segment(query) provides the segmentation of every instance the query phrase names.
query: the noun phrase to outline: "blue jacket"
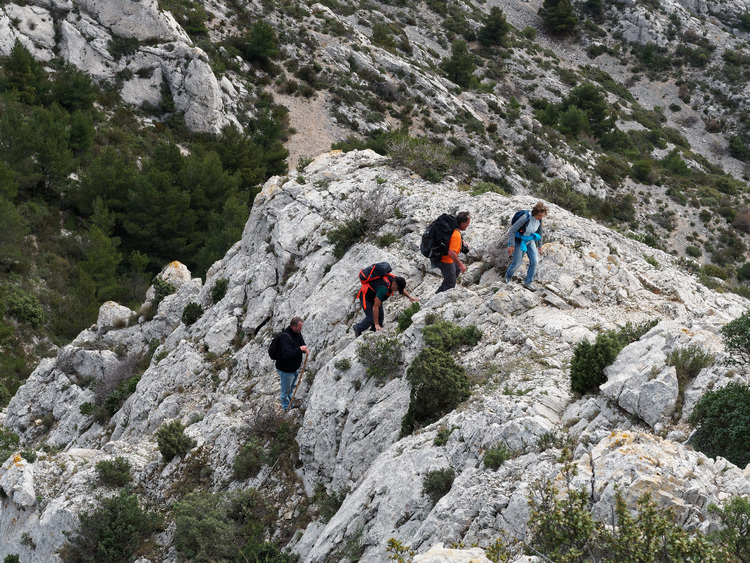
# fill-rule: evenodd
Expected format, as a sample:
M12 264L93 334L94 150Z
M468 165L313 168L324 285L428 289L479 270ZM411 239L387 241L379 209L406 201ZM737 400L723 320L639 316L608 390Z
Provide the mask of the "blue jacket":
M519 229L527 223L531 216L531 212L527 211L525 215L521 216L510 228L509 233L508 247L515 247L516 241L517 240L521 242L522 233L518 233ZM538 243L540 247L542 245L543 229L542 221L540 221L539 227L536 232L540 236Z

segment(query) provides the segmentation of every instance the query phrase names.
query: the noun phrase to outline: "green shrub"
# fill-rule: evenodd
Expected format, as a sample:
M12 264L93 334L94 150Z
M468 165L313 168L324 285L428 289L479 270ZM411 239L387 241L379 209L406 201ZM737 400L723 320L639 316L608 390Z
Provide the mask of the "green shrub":
M709 538L726 549L731 554L735 556L737 561L750 561L750 525L750 500L742 497L733 497L721 508L714 504L709 505L708 511L718 516L723 526L719 529L709 534Z
M437 432L436 436L433 441L434 446L442 446L446 444L451 435L454 430L458 428L457 426L454 426L450 428L442 428Z
M174 285L160 277L156 276L153 280L152 284L154 288L156 301L160 302L167 296L175 293L176 289Z
M240 480L244 480L256 476L260 470L268 461L268 456L257 437L252 437L240 450L234 460L233 465L233 474L235 479Z
M193 324L202 316L203 312L201 305L195 302L191 302L184 308L181 319L183 323L187 326L189 326Z
M395 376L400 371L400 363L402 356L402 347L396 338L389 337L382 333L366 339L358 345L357 352L357 356L359 360L366 368L366 376L373 377L379 382L383 382Z
M742 383L731 382L723 388L706 392L697 403L688 421L697 428L691 440L695 448L710 457L722 456L739 467L744 468L750 461L750 388Z
M455 477L455 471L451 468L443 468L445 469L434 470L427 472L423 481L423 494L425 494L431 499L433 506L444 496L450 491Z
M351 367L351 361L347 358L343 358L334 362L334 367L339 370L342 371L346 371L350 369Z
M426 137L410 137L406 135L402 135L392 138L387 144L387 150L394 166L398 167L402 166L408 168L430 182L439 182L445 174L449 172L454 166L454 160L445 146Z
M378 237L377 237L375 241L377 246L381 248L384 248L389 246L397 241L399 237L393 233L387 233L383 235Z
M583 341L576 346L570 367L571 390L576 393L586 393L590 391L598 391L598 386L607 381L603 370L615 361L621 347L613 331L609 331L598 335L593 345L587 340Z
M608 331L598 335L594 345L584 340L576 347L571 363L570 375L571 381L571 391L578 393L586 393L590 391L598 391L598 386L605 382L604 368L613 363L622 348L629 344L638 340L659 322L657 318L637 325L627 324L618 331Z
M342 258L353 245L364 240L367 234L367 228L366 221L362 218L353 218L345 221L339 226L327 232L326 236L329 242L334 245L333 255L337 258Z
M131 479L131 464L123 457L119 456L112 460L103 460L96 463L96 470L98 477L100 483L106 486L121 487L125 486Z
M512 187L504 180L501 185L495 183L483 181L478 182L472 185L471 194L473 196L477 196L484 193L497 193L506 196L512 194Z
M402 435L409 435L416 426L435 420L453 409L459 404L470 396L470 383L463 367L455 363L453 357L448 353L432 347L426 347L419 353L407 370L407 378L411 385L410 406L402 422Z
M675 522L672 512L662 508L647 494L640 497L636 502L635 509L630 508L619 490L615 490L615 504L613 518L604 522L595 520L589 491L569 489L562 495L552 484L546 483L530 498L531 510L529 521L529 543L535 553L542 554L547 561L576 563L580 562L601 563L635 561L654 563L666 563L694 561L709 562L723 561L721 551L700 534L691 535Z
M24 450L20 452L21 456L30 463L34 463L37 459L37 457L38 457L36 452L32 450Z
M499 443L487 450L485 454L483 463L485 468L496 470L506 461L512 458L511 454L504 444Z
M725 325L721 330L726 350L731 354L730 360L736 363L745 364L750 363L750 309L739 317Z
M411 326L412 322L412 318L414 314L421 310L421 306L419 302L415 300L408 308L404 310L398 318L398 322L399 332L403 332Z
M0 409L6 407L9 403L12 397L6 386L0 381Z
M211 291L211 298L213 303L218 303L226 294L228 287L229 280L226 278L218 278L214 284Z
M18 435L0 426L0 465L2 465L13 453L18 445L20 440Z
M326 492L323 486L319 485L315 492L312 500L317 504L321 520L326 523L336 514L346 498L347 494L347 490L342 490L338 492L334 491L330 493Z
M94 413L95 409L95 404L92 402L85 402L80 405L79 408L80 413L84 415L90 415Z
M695 258L699 258L702 254L702 250L698 247L696 246L688 245L685 249L686 254L691 257Z
M292 563L295 559L292 555L281 552L275 544L266 542L265 537L274 519L274 514L265 498L255 489L233 491L228 493L213 493L205 491L199 491L189 494L175 506L175 546L181 560L190 560L195 562L226 561L255 561L267 563Z
M422 331L426 345L435 348L449 352L463 345L475 346L482 337L482 332L474 324L466 328L462 328L447 321L442 320L424 327Z
M688 345L690 346L675 349L667 358L667 365L674 366L678 382L678 397L676 405L676 414L680 417L682 412L684 392L689 382L695 378L703 368L708 367L714 364L715 360L714 356L700 347L695 345Z
M169 462L173 458L178 455L182 455L186 453L196 445L195 441L184 433L185 427L179 420L174 420L161 426L156 432L156 437L159 450L163 457L165 462Z
M146 538L156 532L161 526L161 519L157 513L145 511L140 507L137 496L123 490L116 496L99 499L99 505L91 511L79 514L79 527L69 537L69 542L64 549L64 560L76 563L88 563L92 561L103 563L119 563L133 560L135 554Z
M6 314L20 322L27 323L36 329L44 323L44 312L37 298L33 295L26 292L19 288L13 288L6 296L5 300Z
M11 554L9 555L8 555L4 558L3 563L20 563L19 555L15 554Z

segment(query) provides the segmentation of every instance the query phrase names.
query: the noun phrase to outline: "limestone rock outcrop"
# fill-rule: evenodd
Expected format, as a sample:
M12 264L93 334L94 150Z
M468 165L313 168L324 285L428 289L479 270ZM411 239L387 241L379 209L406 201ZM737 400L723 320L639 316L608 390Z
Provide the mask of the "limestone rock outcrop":
M0 528L11 530L8 542L0 545L0 557L17 552L23 561L52 561L88 500L96 462L122 455L132 464L134 481L145 498L170 514L173 486L198 457L210 465L205 485L213 489L292 486L278 510L292 521L296 506L320 488L346 497L330 521L314 520L287 545L306 563L326 562L352 537L361 542L363 561L387 561L386 544L393 537L425 557L455 542L487 548L498 536L525 537L529 511L528 495L538 481L561 479L560 440L571 442L580 486L593 487L601 515L611 509L615 485L636 495L648 491L684 516L685 525L704 531L714 523L707 504L750 492L750 474L722 459L712 460L688 447L686 417L702 392L747 373L727 370L719 328L748 309L748 301L737 295L710 291L675 265L671 256L648 247L649 262L641 244L551 204L536 293L503 281L503 271L486 261L515 210L533 206L533 198L461 192L451 180L437 185L388 165L388 160L370 151L321 154L296 178L272 177L257 198L241 238L201 281L173 262L160 275L177 289L134 323L87 330L38 367L8 405L3 426L21 436L20 448L40 450L38 461L3 467L1 477L15 493L0 508ZM304 337L313 352L298 393L304 406L289 416L298 423L299 483L283 478L266 465L257 476L237 482L231 469L250 422L278 403L278 377L266 353L270 338L296 315L304 319ZM478 345L454 353L472 380L471 397L455 410L406 437L399 436L411 393L405 370L424 346L422 332L431 313L463 327L474 325L483 333ZM351 326L362 313L353 299L359 289L358 270L371 263L386 260L403 277L422 307L404 333L395 331L396 319L409 303L397 295L386 302L386 328L402 349L403 363L397 376L382 383L369 379L357 353L358 345L375 337L368 333L355 340ZM576 397L570 392L568 365L577 344L607 330L656 319L660 322L640 340L629 345L609 368L601 394ZM470 210L468 269L455 289L436 295L441 278L418 251L422 231L439 213ZM102 427L81 406L96 401L97 381L105 382L128 361L148 359L134 391ZM337 259L326 234L365 209L377 213L386 206L399 211L377 218L383 225ZM673 373L666 359L676 348L698 346L716 358L686 389L679 414ZM155 430L175 418L183 422L196 445L190 452L165 464L156 446ZM434 505L422 488L428 472L449 468L456 473L451 490ZM502 443L513 456L496 470L484 468L486 450ZM188 327L181 320L183 310L191 301L200 304L204 314ZM171 562L176 558L170 530L159 536ZM227 292L217 303L210 296L218 280L226 280ZM375 236L395 234L388 246L375 245ZM38 546L33 551L20 541L29 532ZM36 498L35 510L22 510Z

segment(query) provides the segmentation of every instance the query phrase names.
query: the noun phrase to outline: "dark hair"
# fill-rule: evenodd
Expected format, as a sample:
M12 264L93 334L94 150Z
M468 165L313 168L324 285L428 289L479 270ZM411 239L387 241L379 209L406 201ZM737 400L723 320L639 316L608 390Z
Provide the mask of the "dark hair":
M405 278L397 276L396 276L394 281L396 282L398 289L398 290L402 295L406 286L406 282Z
M465 222L471 218L469 212L465 211L458 213L456 217L457 222L459 225Z
M548 209L547 207L543 202L539 201L533 208L531 211L532 215L537 215L543 213L548 213Z
M303 319L300 317L293 317L290 322L290 327L294 327L303 322Z

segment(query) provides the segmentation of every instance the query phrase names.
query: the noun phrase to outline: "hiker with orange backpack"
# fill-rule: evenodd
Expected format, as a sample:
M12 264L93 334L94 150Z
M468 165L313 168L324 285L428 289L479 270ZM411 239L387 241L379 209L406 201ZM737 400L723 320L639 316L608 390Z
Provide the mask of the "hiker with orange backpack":
M417 301L406 290L406 281L404 277L395 276L392 272L390 264L385 261L368 266L360 271L359 276L361 287L357 297L360 301L366 317L354 326L355 337L367 330L378 331L382 329L384 322L384 310L382 304L397 290L412 302Z

